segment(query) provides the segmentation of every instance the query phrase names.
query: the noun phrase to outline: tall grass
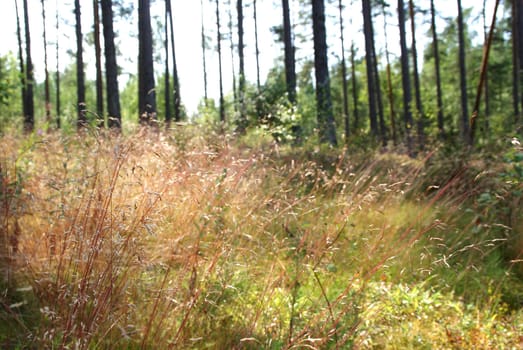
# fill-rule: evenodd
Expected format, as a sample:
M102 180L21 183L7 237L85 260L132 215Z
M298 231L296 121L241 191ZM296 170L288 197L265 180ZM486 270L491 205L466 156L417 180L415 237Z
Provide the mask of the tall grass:
M0 318L16 332L0 328L0 344L12 347L61 348L249 348L257 349L409 347L518 346L522 315L513 292L508 303L506 290L521 286L520 280L503 264L501 239L482 225L479 234L475 218L482 211L474 207L474 190L462 185L467 179L462 172L427 187L427 161L388 155L350 155L332 150L321 153L294 150L258 140L255 146L188 127L172 134L155 134L144 130L125 138L105 135L9 137L2 138L2 261L6 294L2 294ZM472 280L477 282L472 291L465 290ZM484 292L475 288L488 286Z

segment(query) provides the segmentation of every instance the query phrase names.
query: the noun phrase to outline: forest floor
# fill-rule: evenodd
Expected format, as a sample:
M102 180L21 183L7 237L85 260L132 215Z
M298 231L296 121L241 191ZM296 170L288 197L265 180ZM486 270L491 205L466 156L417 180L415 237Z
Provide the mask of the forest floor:
M287 349L291 348L332 349L519 349L523 347L523 211L520 198L523 191L523 151L516 141L507 140L499 151L466 156L437 147L416 160L394 152L389 153L279 145L258 134L238 139L187 126L170 134L141 131L128 136L112 137L88 133L80 137L59 135L1 136L0 173L0 270L0 348L142 348Z

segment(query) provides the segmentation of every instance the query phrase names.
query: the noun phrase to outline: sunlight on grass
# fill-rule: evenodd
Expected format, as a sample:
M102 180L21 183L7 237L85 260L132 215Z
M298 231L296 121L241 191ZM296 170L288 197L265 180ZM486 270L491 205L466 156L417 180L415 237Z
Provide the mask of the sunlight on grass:
M140 132L128 137L109 138L105 135L60 136L50 135L25 139L4 136L0 163L2 180L2 292L0 320L7 322L18 330L17 337L0 327L0 343L11 346L101 348L330 348L517 348L523 328L520 296L506 290L521 287L521 280L503 266L498 235L486 226L478 227L467 196L456 196L445 183L428 195L420 186L424 163L397 156L367 155L313 155L274 145L269 141L252 142L249 148L235 146L229 139L187 127L170 135ZM467 286L491 286L486 291L466 290Z

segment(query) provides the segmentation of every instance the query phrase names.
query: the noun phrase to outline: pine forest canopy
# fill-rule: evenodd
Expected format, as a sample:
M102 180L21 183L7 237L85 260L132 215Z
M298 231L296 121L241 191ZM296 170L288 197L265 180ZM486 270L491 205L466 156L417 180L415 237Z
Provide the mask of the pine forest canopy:
M408 1L358 0L345 1L323 0L256 1L252 0L151 1L99 0L88 1L12 0L1 14L6 37L2 48L0 106L2 129L12 117L25 115L26 125L31 124L26 104L34 99L35 122L51 126L77 123L76 119L102 126L117 127L140 120L153 123L183 119L216 121L220 118L242 130L262 124L267 125L278 139L296 139L329 129L330 137L319 135L322 141L334 144L343 139L350 143L350 135L372 135L383 143L406 144L409 150L439 136L449 135L462 140L468 138L468 122L479 90L482 96L477 121L480 138L489 136L491 132L512 132L517 130L522 102L520 82L523 53L519 39L522 25L519 17L521 1L473 0ZM483 49L491 31L491 55L485 70L484 89L478 89ZM30 63L34 66L35 84L30 84ZM492 21L498 3L501 9ZM30 96L29 87L34 88L34 96Z

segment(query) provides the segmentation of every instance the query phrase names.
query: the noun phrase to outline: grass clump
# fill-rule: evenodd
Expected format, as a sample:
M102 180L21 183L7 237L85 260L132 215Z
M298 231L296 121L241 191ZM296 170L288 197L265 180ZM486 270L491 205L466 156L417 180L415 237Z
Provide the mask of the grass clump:
M4 135L2 161L2 264L3 272L0 316L8 327L0 329L2 346L74 348L322 348L393 348L504 347L517 346L522 329L520 296L511 291L521 287L521 281L506 262L500 234L493 220L483 212L471 190L458 191L462 178L458 175L426 192L427 163L392 155L346 154L330 151L327 156L277 145L262 140L241 145L228 137L204 133L188 125L167 135L140 131L128 137L44 135L27 140ZM482 214L481 231L475 219ZM481 286L490 286L486 291L477 290Z

